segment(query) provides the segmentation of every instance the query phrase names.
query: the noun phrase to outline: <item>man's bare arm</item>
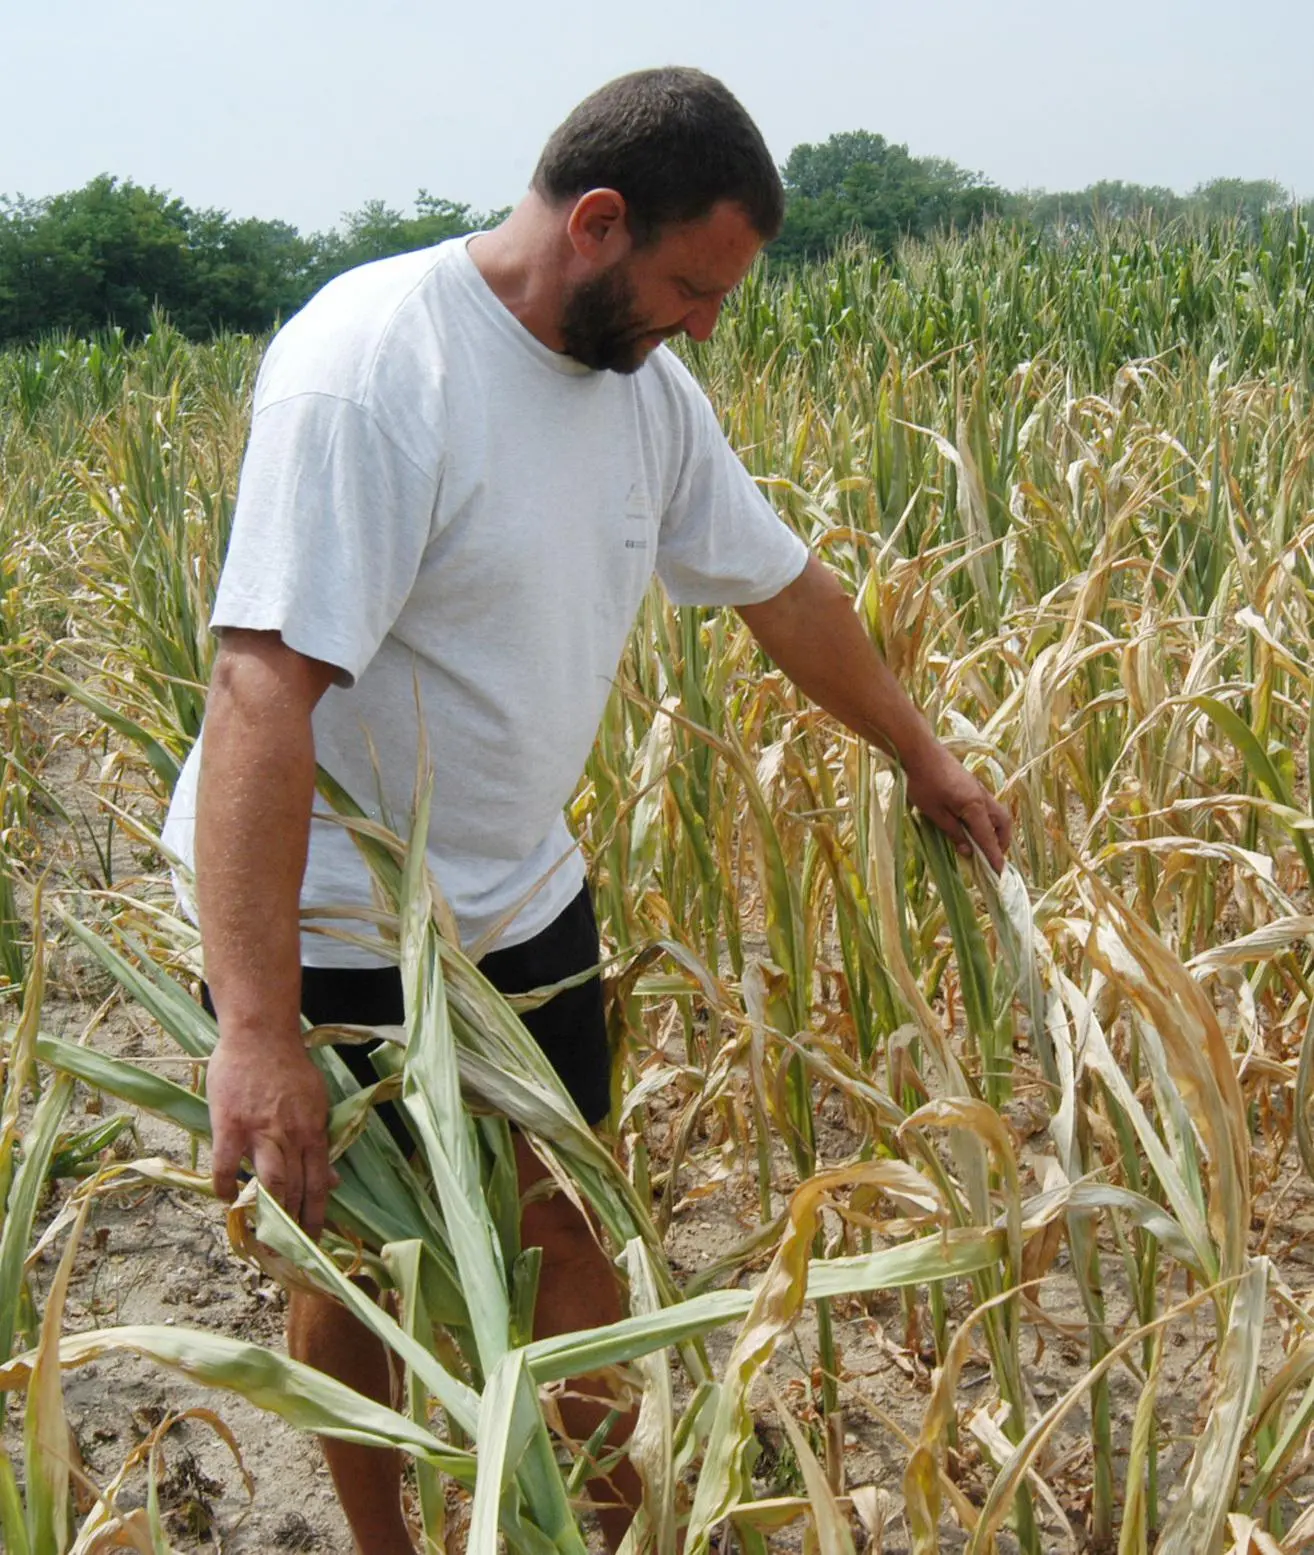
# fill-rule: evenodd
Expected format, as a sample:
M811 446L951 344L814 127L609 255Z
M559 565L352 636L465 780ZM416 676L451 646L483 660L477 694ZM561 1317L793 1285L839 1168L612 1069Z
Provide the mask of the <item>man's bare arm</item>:
M216 1191L227 1200L234 1196L241 1158L250 1158L262 1183L313 1236L320 1231L331 1176L326 1145L327 1098L321 1075L305 1053L300 1030L300 889L306 861L316 771L310 713L336 674L333 667L289 650L276 633L228 631L221 644L207 702L196 828L196 884L206 975L219 1020L220 1040L206 1078L213 1133L213 1173Z
M739 613L770 658L812 699L862 737L897 758L907 773L910 796L919 809L952 838L962 854L970 854L969 836L975 839L997 871L1002 868L1011 833L1009 814L941 744L878 653L854 611L853 602L832 572L812 557L797 580L772 598L757 605L739 607Z

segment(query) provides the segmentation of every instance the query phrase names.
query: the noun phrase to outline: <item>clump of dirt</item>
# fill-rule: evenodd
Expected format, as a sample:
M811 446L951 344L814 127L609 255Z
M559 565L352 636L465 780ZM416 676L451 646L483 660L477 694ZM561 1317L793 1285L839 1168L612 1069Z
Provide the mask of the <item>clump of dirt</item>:
M225 1487L223 1482L205 1473L193 1451L186 1449L173 1463L157 1488L160 1504L166 1511L166 1525L171 1533L181 1538L196 1541L210 1536L215 1525L215 1499L223 1494Z
M293 1511L285 1514L274 1529L273 1538L277 1548L294 1552L318 1550L322 1545L322 1535L301 1513Z

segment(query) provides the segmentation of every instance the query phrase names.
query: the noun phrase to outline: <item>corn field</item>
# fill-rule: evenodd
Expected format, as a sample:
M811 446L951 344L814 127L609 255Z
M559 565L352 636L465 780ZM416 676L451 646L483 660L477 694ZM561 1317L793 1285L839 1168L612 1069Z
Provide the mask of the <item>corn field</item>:
M156 838L168 794L199 727L213 645L205 628L234 494L260 340L188 345L161 320L144 342L59 340L0 358L0 997L0 1378L11 1420L0 1455L0 1543L20 1555L175 1547L152 1488L160 1442L150 1437L112 1481L89 1488L72 1470L61 1375L118 1349L251 1399L303 1429L400 1447L414 1463L414 1513L428 1550L584 1551L579 1510L593 1452L548 1430L552 1384L610 1367L640 1406L633 1455L646 1491L636 1550L972 1551L1286 1555L1314 1544L1314 1281L1301 1262L1301 1204L1313 1198L1314 826L1309 784L1314 653L1314 243L1297 220L1255 238L1230 229L1125 228L1049 243L997 229L880 259L857 248L788 279L754 271L707 344L687 351L741 456L787 521L846 582L873 637L944 740L1012 809L1016 841L1004 876L966 864L907 807L899 771L804 701L762 657L736 615L645 602L571 817L587 848L605 944L615 1069L609 1142L587 1131L514 1013L448 939L421 862L427 795L397 834L321 783L372 866L407 988L408 1030L373 1048L379 1084L362 1092L319 1033L309 1036L334 1098L332 1230L316 1246L254 1186L227 1218L234 1247L279 1279L337 1295L392 1349L405 1377L393 1408L372 1402L239 1333L76 1323L64 1311L79 1240L105 1199L172 1189L206 1195L204 1068L216 1031L198 1005L196 935L176 916ZM509 1118L595 1214L625 1283L629 1315L612 1328L531 1341L537 1254L520 1246ZM190 1063L161 1070L46 1031L42 1012L72 952L92 960ZM176 1156L146 1159L120 1147L135 1108L178 1125ZM371 1109L400 1095L422 1149L407 1162ZM94 771L75 789L54 780L59 739L88 753ZM693 1260L681 1227L711 1205L723 1232ZM91 1130L65 1121L88 1088L119 1110ZM850 1358L876 1332L891 1363L862 1371ZM394 1300L376 1305L348 1276L364 1272Z

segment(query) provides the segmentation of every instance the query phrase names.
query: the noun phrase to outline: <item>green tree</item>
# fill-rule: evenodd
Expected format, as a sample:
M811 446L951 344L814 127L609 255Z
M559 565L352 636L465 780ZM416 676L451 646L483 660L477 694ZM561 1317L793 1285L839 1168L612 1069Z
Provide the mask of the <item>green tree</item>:
M102 174L80 189L41 200L10 199L0 204L0 341L25 341L56 330L84 335L115 326L131 338L149 331L153 310L162 309L182 332L199 339L221 330L260 331L300 305L308 294L314 249L285 223L251 220L235 221L222 211L196 211L166 193Z
M859 232L877 247L889 251L902 236L923 237L942 227L971 225L999 207L1001 193L981 177L944 158L913 158L905 145L891 143L879 134L863 130L840 133L819 144L804 143L794 148L781 171L788 198L784 230L770 252L778 259L799 260L821 256L850 233Z
M1143 220L1153 217L1168 220L1183 214L1187 202L1172 190L1162 186L1150 186L1116 180L1103 180L1075 192L1024 191L1009 198L1005 210L1011 218L1042 228L1058 230L1088 230L1102 221Z
M314 246L287 223L253 219L233 220L225 212L211 210L192 213L188 225L188 282L184 296L167 308L178 327L197 339L224 329L248 333L260 333L301 306L309 294L316 255Z
M187 274L187 210L183 203L157 191L102 175L81 189L42 201L6 200L0 225L0 339L26 339L51 329L87 333L112 324L132 335L147 330L153 304L183 297Z
M147 333L157 307L187 336L202 339L222 330L262 332L297 310L327 279L352 266L432 244L497 222L503 213L485 213L420 191L412 217L373 201L345 217L342 229L304 238L287 222L233 218L223 210L196 210L166 193L103 174L78 190L43 199L0 199L0 342L29 341L45 333L66 331L81 335L116 326L130 338Z
M314 259L311 271L312 288L320 286L339 273L360 264L423 248L497 224L508 213L504 210L482 213L465 204L449 201L420 190L415 202L415 214L409 217L380 201L371 201L343 218L342 228L313 238Z
M1292 196L1281 184L1270 180L1247 180L1236 178L1218 178L1196 186L1188 198L1191 207L1207 218L1240 218L1257 233L1262 227L1265 217L1279 214L1288 210L1293 204Z

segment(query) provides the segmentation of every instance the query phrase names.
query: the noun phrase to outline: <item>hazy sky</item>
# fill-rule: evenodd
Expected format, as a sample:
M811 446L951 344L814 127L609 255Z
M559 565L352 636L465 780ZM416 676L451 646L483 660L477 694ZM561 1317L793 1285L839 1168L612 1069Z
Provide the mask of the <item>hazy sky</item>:
M788 5L776 0L668 0L648 8L557 0L555 4L328 0L0 0L0 192L41 196L78 186L102 170L168 189L194 205L288 220L305 230L325 227L372 197L409 209L418 188L483 208L512 203L524 189L544 137L580 97L615 74L651 64L695 64L723 78L755 116L779 161L797 143L860 127L906 143L914 154L947 156L1007 187L1075 188L1106 176L1185 189L1211 176L1269 177L1314 197L1314 0L1269 0L1261 5L1179 0L834 0Z

